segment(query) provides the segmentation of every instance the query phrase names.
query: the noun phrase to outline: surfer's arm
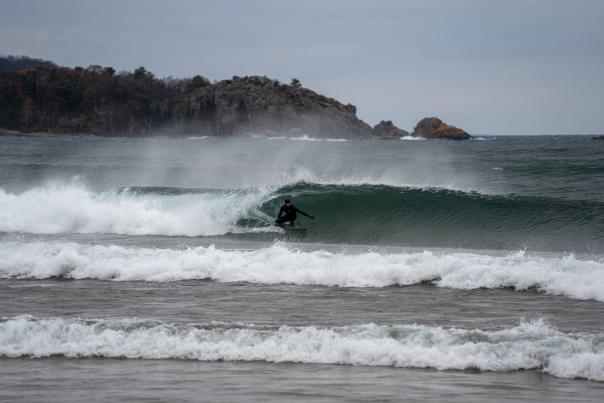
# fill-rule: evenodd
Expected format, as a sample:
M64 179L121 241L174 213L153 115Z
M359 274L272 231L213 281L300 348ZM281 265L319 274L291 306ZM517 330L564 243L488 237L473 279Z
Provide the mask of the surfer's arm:
M303 215L312 219L314 219L314 216L311 215L296 208L295 207L296 212L297 212Z
M277 218L279 218L283 215L284 211L284 207L282 206L279 211Z

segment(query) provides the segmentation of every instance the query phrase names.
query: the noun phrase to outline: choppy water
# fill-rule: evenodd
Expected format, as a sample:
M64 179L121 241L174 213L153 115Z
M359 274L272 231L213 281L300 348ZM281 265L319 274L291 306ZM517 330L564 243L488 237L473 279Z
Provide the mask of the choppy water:
M115 139L90 137L0 138L0 358L3 387L0 398L75 402L104 385L97 399L194 401L203 393L204 400L261 401L305 400L384 401L399 399L465 401L504 400L512 395L520 400L600 401L604 385L604 143L580 136L504 137L465 142L427 141L298 141L280 138ZM299 218L309 230L292 235L270 225L284 196L317 219ZM19 382L34 386L24 393Z

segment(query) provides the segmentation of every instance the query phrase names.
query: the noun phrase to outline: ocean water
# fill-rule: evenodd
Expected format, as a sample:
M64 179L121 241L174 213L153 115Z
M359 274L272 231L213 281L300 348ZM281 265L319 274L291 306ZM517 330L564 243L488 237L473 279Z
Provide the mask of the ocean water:
M472 141L334 141L257 135L230 139L208 138L0 137L0 401L95 401L416 401L601 401L604 389L604 144L586 136L486 137ZM317 219L298 218L308 231L285 232L271 224L281 202L287 197Z

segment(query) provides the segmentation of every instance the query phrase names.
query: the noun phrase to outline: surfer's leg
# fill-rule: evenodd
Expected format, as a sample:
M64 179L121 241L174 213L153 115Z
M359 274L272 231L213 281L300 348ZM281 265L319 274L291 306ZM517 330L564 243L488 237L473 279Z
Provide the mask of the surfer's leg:
M296 221L297 215L295 214L291 214L289 215L288 216L287 221L289 221L291 225L294 225L295 223L295 219Z
M290 223L293 224L296 218L297 217L290 214L287 214L277 219L274 221L278 224Z
M279 223L281 224L286 223L293 225L296 218L297 218L295 215L289 214L287 214L282 217L281 218Z

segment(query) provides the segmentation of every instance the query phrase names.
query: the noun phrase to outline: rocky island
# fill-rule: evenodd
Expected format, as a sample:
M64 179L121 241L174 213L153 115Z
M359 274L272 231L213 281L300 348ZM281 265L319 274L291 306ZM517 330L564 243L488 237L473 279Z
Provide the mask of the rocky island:
M131 72L116 73L113 68L97 66L66 68L44 60L10 56L0 58L0 133L41 133L92 134L110 136L140 136L158 134L228 136L247 133L264 133L307 134L320 137L396 139L410 135L389 121L383 121L372 127L357 117L356 107L319 94L305 87L295 78L288 84L262 76L235 77L213 83L201 75L188 79L159 79L143 67ZM464 131L446 124L437 118L426 118L419 122L412 135L432 139L468 139L472 137Z
M463 130L445 123L441 119L434 117L429 117L421 120L416 126L412 134L415 137L423 137L429 139L445 138L447 139L460 140L471 139L471 136Z

